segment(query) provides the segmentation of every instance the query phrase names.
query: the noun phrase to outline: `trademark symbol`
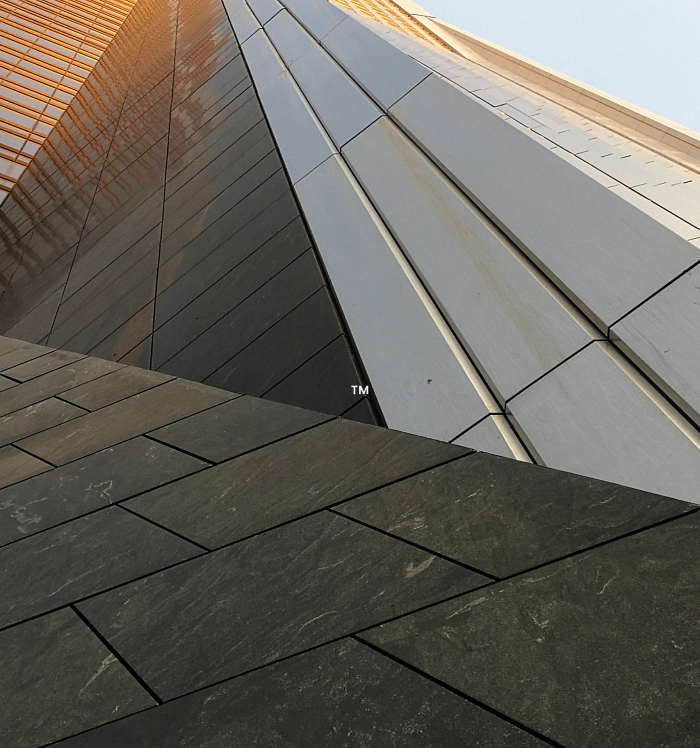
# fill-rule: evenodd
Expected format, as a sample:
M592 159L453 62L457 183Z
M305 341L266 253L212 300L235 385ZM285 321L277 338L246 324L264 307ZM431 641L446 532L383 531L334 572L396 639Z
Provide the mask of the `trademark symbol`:
M369 395L369 386L358 386L354 385L352 386L353 392L353 394Z

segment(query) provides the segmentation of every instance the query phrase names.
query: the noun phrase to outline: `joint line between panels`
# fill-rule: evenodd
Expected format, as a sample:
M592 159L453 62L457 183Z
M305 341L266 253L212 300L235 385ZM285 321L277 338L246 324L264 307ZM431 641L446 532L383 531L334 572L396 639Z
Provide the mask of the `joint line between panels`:
M119 653L90 621L78 608L76 604L71 604L69 607L78 617L82 622L139 684L158 705L163 704L163 701L158 695L138 673Z

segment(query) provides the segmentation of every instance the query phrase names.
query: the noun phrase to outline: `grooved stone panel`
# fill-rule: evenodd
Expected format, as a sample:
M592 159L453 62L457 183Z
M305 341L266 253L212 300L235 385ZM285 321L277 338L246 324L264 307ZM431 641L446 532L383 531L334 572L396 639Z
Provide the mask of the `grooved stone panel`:
M351 639L317 649L155 709L61 743L64 748L111 748L123 745L133 748L170 748L176 740L184 741L188 748L206 748L230 743L268 748L283 744L296 746L315 745L331 748L347 748L351 740L361 740L364 748L384 748L388 745L410 748L444 748L448 746L478 746L482 748L544 748L545 743Z
M470 453L463 448L341 420L336 420L216 466L207 471L133 499L126 504L128 508L210 548L232 542L328 506L418 471Z
M651 748L691 748L697 744L698 688L694 664L688 663L687 652L697 652L700 645L697 623L700 582L698 517L696 513L518 578L420 612L361 635L385 651L570 748L620 744Z
M109 650L105 647L71 609L64 609L0 633L0 696L3 706L0 728L0 743L11 748L33 748L153 706L155 702Z
M284 527L81 603L79 609L127 661L134 666L161 697L168 699L328 641L377 622L476 587L486 582L485 578L337 516L324 513Z
M465 459L455 461L358 498L339 507L341 513L496 576L505 577L692 510L693 505L607 483L485 454L474 454Z
M142 437L138 437L124 443L78 460L16 485L0 490L0 545L19 539L133 496L207 467L207 463ZM31 467L35 473L49 470L50 466L24 453L14 450L28 461L33 460ZM4 447L9 450L15 447Z
M0 612L1 627L62 606L81 598L200 554L201 550L184 540L117 507L109 507L101 511L8 545L0 550L0 567L3 571L3 608Z

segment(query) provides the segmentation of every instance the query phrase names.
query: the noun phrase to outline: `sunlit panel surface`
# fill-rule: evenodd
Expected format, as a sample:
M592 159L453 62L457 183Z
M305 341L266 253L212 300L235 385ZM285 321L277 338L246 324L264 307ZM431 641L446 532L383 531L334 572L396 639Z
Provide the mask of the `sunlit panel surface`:
M0 0L0 202L4 199L71 101L135 4L136 0Z

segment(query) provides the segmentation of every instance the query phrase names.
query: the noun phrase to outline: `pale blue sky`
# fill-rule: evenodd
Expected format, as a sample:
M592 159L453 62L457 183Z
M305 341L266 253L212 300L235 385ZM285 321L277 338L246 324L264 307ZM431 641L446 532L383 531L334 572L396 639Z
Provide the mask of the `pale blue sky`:
M700 132L700 0L533 0L415 0L434 15L467 31L695 131Z

